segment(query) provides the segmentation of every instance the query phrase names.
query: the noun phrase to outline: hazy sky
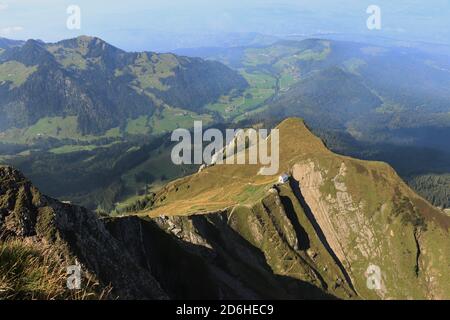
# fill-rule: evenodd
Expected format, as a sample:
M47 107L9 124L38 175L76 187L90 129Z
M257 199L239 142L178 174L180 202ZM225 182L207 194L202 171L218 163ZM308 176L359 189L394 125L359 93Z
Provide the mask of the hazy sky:
M205 35L214 36L222 34L255 32L272 35L332 33L339 33L386 36L402 39L450 43L450 0L444 0L270 0L131 0L123 1L101 0L0 0L0 37L19 39L37 38L47 41L54 41L83 34L98 36L125 49L159 49L165 47L170 48L203 41L208 45ZM366 21L369 16L366 12L367 7L372 4L381 7L382 29L378 31L369 31L366 26ZM68 16L66 12L68 5L78 5L81 10L81 30L70 30L65 26Z

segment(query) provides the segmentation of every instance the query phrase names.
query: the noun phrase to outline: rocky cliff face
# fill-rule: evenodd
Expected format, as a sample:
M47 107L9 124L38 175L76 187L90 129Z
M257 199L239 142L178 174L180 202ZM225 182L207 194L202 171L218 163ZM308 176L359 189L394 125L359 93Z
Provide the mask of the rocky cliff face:
M447 280L449 275L448 262L450 221L438 209L434 208L412 192L387 165L374 163L370 165L353 159L328 159L329 163L311 160L297 163L293 168L294 191L312 213L325 238L329 243L330 249L334 252L362 297L392 299L442 299L448 297L450 293ZM381 277L377 290L368 290L366 272L373 266L379 268ZM438 261L433 261L436 256L447 257Z
M112 296L117 295L122 298L163 298L167 297L150 273L140 268L128 254L123 245L114 239L106 229L102 221L93 213L81 208L58 202L43 195L18 171L9 167L0 167L0 233L2 242L16 240L41 244L48 244L60 248L60 253L64 258L60 268L65 269L71 263L80 262L102 282L104 286L111 284L114 288ZM61 283L62 287L66 283Z
M248 241L228 223L230 216L227 212L218 212L213 214L187 217L163 217L149 220L133 217L111 220L107 224L108 230L121 242L126 244L130 253L142 267L152 271L164 290L173 298L186 299L330 299L336 298L321 288L321 280L312 268L302 268L299 272L307 274L312 283L296 279L289 274L274 272L272 264L266 260L265 252ZM294 254L283 258L289 263L290 258L297 259Z

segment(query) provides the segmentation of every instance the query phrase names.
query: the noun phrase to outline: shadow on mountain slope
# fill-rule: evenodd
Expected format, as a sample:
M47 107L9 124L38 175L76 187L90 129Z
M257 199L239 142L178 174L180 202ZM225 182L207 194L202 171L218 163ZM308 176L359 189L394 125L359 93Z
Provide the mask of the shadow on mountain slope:
M315 218L314 214L309 206L306 201L301 191L299 182L294 179L290 179L290 185L296 197L300 203L307 217L313 226L316 233L325 248L338 266L344 276L346 281L352 290L356 293L356 292L351 279L348 273L342 263L334 252L327 240L319 224Z
M129 253L141 267L151 271L162 287L171 298L178 299L329 299L336 299L313 285L287 276L275 275L267 263L263 253L240 236L237 232L226 226L226 222L217 226L204 216L193 216L187 218L191 221L199 237L208 240L208 246L192 243L178 239L162 230L155 221L148 221L133 217L108 220L106 224L108 229L118 241L126 245ZM200 238L196 241L201 242Z

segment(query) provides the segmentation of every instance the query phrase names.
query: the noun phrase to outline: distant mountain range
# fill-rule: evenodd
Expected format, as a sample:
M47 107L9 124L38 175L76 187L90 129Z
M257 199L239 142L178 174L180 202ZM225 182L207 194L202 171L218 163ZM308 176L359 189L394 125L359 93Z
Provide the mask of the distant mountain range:
M24 44L24 41L16 40L12 40L0 37L0 50L2 49L6 49L17 46L20 46Z
M411 134L417 133L411 139L418 139L422 127L450 127L450 60L447 54L428 53L416 48L398 47L317 39L309 39L301 41L280 41L270 45L229 48L203 48L177 51L181 54L192 55L223 62L233 68L265 73L277 79L279 87L279 93L273 101L252 114L263 110L263 116L270 117L277 116L281 119L286 116L302 116L313 126L332 127L337 126L351 133L354 137L372 141L376 135L385 140L389 131L408 128Z
M35 125L41 118L76 117L77 131L82 135L90 134L103 135L110 129L126 127L131 121L143 116L151 132L150 118L155 114L157 119L167 118L167 108L172 108L170 114L180 115L186 110L188 117L210 114L217 120L238 120L260 117L281 119L287 116L302 116L314 127L341 128L359 140L397 141L422 143L425 128L450 128L450 66L448 56L428 53L415 48L395 47L316 39L297 41L278 41L272 44L265 44L222 48L216 47L178 50L177 54L192 56L189 58L173 54L141 53L128 53L116 48L97 38L81 37L52 44L32 40L24 42L3 39L0 43L4 49L0 54L0 110L5 116L0 119L0 132L13 128L25 128ZM432 139L436 147L448 150L448 144L442 139Z
M248 85L244 78L234 71L217 62L207 61L197 58L180 57L172 54L158 54L150 52L136 53L128 53L116 48L97 38L83 36L78 38L51 44L30 40L24 43L4 40L0 43L4 49L0 54L0 112L4 115L0 119L0 132L12 128L24 128L35 124L41 119L47 117L76 117L78 131L82 134L102 134L111 128L123 126L130 119L135 119L141 116L151 116L154 112L163 110L167 106L188 110L197 110L233 89L245 89Z

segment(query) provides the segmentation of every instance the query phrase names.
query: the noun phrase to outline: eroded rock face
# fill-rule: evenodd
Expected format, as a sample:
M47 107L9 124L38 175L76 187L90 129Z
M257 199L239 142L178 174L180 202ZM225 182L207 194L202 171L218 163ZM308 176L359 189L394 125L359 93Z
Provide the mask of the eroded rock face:
M401 182L392 169L381 163L362 164L356 160L336 157L328 163L310 159L300 162L293 166L294 189L304 201L323 236L324 241L335 255L359 296L363 298L402 299L442 299L450 296L450 288L446 279L450 276L448 264L442 261L442 257L448 260L450 251L449 220L436 209L428 205ZM375 289L368 284L368 278L373 270L379 270L379 278ZM439 245L431 244L432 239L439 239Z
M9 235L27 237L36 235L36 226L38 214L38 208L44 205L44 201L37 190L31 184L20 172L10 167L0 167L0 231L3 236Z
M334 299L334 295L326 292L320 285L320 281L311 268L302 268L295 260L295 254L291 255L294 260L290 261L290 244L294 245L298 242L288 224L282 232L290 235L291 239L284 239L282 235L273 235L273 248L279 240L280 246L274 256L266 248L255 246L252 239L243 237L240 228L247 228L247 219L254 219L250 213L233 210L200 215L173 217L163 217L152 219L142 219L135 217L108 220L107 228L119 241L128 245L129 251L142 266L151 270L163 288L172 298L209 299ZM272 228L261 229L252 221L248 221L249 228L255 226L255 239L272 237ZM235 218L246 221L243 225L235 225ZM306 277L292 277L297 273L306 273ZM317 281L313 284L305 280L312 278ZM272 213L261 213L267 217Z
M160 299L167 298L166 294L160 287L149 271L143 269L133 261L124 246L113 237L106 229L103 222L93 213L82 208L61 203L43 195L18 171L9 167L0 167L0 233L3 239L8 238L22 239L26 241L40 241L53 244L62 250L62 254L66 254L68 259L72 258L79 261L105 285L111 284L113 288L113 294L123 299ZM68 266L60 266L64 268Z

